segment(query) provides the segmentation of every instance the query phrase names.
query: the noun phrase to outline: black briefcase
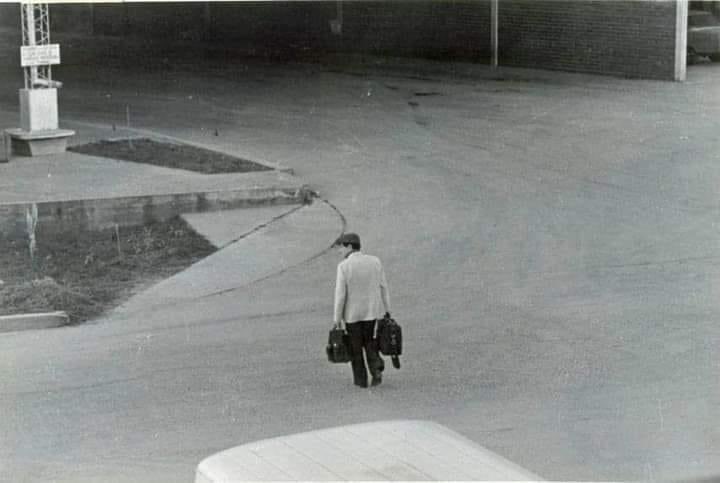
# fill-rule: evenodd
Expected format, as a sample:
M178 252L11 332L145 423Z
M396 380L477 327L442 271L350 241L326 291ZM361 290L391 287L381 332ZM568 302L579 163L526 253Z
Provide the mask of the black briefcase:
M345 331L341 329L331 329L329 333L328 343L326 349L328 360L333 363L348 363L351 359L349 337Z
M382 354L388 356L398 356L402 354L402 330L399 324L392 318L387 315L378 321L377 336L379 349Z

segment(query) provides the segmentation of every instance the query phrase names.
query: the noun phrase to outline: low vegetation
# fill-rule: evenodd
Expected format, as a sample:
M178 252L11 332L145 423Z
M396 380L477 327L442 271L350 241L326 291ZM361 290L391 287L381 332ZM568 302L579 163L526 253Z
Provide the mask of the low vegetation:
M70 147L69 150L77 153L179 169L193 171L206 174L247 172L272 170L272 168L244 159L194 146L172 143L161 142L145 138L135 138L119 140L104 140L97 142Z
M35 263L31 258L27 240L23 237L17 238L0 237L0 256L3 269L3 283L0 287L0 315L65 310L69 315L72 323L79 323L99 316L141 289L178 272L216 250L213 246L189 227L179 216L165 222L93 232L68 232L60 235L44 236L40 225L36 233Z

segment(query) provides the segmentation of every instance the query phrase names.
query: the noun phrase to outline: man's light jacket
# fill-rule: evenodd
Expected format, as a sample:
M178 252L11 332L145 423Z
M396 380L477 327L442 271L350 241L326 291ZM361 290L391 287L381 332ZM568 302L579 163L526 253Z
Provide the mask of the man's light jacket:
M382 264L377 257L357 251L350 253L348 257L338 264L334 303L334 322L338 324L342 321L349 323L360 321L379 319L383 317L384 313L390 311L388 286Z

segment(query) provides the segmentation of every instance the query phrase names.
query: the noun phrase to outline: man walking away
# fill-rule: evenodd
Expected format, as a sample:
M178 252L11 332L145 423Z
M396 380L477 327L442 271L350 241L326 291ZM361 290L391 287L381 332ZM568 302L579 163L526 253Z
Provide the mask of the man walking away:
M384 369L384 362L379 353L377 342L374 337L376 321L385 313L389 314L390 310L388 285L381 262L377 257L362 253L360 239L356 233L346 233L336 242L344 258L338 265L334 301L334 323L337 328L345 327L350 339L351 364L353 373L354 384L361 387L368 387L368 367L372 378L371 385L376 386L382 382L382 373ZM363 351L367 359L367 369L365 363Z

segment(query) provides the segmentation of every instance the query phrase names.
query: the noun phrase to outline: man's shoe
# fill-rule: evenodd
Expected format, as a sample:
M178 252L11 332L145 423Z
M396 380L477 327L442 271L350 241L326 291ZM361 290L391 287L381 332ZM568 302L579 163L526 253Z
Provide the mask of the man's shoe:
M395 369L400 369L401 366L399 356L392 356L391 361L392 359L392 364Z
M380 373L377 374L372 377L371 386L376 386L381 384L382 382L382 374Z
M361 388L367 388L368 386L366 381L364 384L360 383L353 383L357 386ZM374 379L373 380L374 382Z

